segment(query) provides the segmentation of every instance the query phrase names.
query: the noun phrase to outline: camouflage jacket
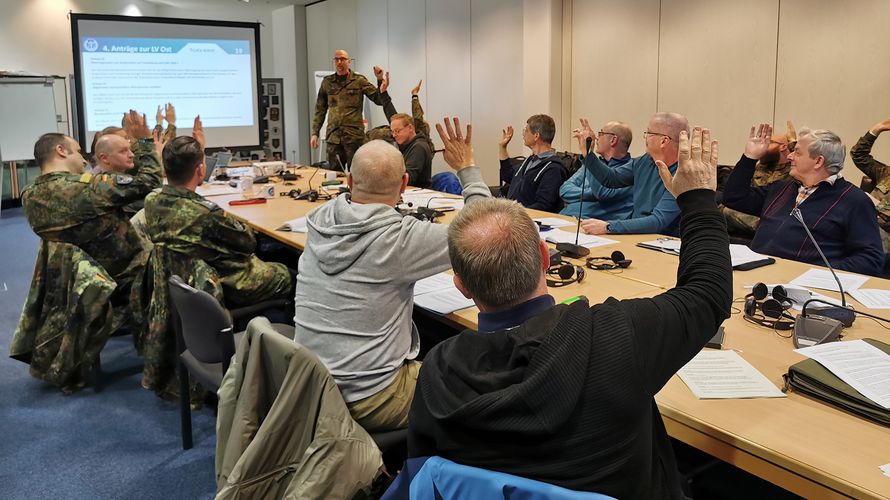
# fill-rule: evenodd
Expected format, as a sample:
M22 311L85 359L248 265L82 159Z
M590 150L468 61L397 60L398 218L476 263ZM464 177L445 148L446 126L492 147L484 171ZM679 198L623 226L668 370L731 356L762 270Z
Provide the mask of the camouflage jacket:
M780 165L776 163L768 163L758 162L756 166L754 175L752 179L752 186L759 187L763 187L778 181L783 181L788 178L790 170L790 162Z
M41 240L31 286L9 349L10 357L30 364L31 375L57 386L66 394L84 387L83 375L89 371L113 330L110 298L117 285L105 270L76 245Z
M423 134L431 152L435 154L435 147L431 139L429 125L424 118L424 111L419 99L412 95L412 116L414 128L418 134ZM395 144L389 125L383 125L370 130L366 135L365 142L378 139ZM393 115L398 114L387 91L381 94L383 101L382 106L388 122L390 121Z
M383 104L383 99L377 87L372 84L362 75L350 71L348 75L340 76L335 73L324 78L319 89L312 127L312 134L318 136L327 114L326 142L333 144L358 143L363 142L365 136L362 112L363 108L363 97L367 96L372 102L379 105Z
M168 251L162 243L153 247L145 282L146 294L150 296L142 330L135 335L136 348L144 358L142 384L144 388L153 390L162 397L171 397L178 394L179 388L176 372L177 355L175 333L172 327L168 287L168 278L174 274L178 275L192 287L209 293L222 302L223 293L219 279L214 269L199 259L184 258L181 254ZM199 390L192 386L192 402L198 402Z
M292 279L285 265L277 263L265 263L254 255L256 242L253 232L214 203L187 189L166 185L160 191L149 194L145 202L145 217L148 235L154 245L163 244L169 250L204 261L215 269L221 280L227 307L240 307L275 298L288 298L292 287Z
M141 198L161 184L160 167L152 141L140 141L134 145L135 167L128 174L76 174L64 172L53 172L41 175L22 193L22 204L28 221L35 233L45 240L70 243L81 248L103 267L116 282L119 290L129 290L129 285L148 258L148 250L129 222L129 216L123 211L123 206Z
M855 165L874 182L875 187L870 194L879 201L877 208L878 223L884 231L890 231L890 183L890 167L874 158L870 153L877 137L868 132L851 148L851 157Z

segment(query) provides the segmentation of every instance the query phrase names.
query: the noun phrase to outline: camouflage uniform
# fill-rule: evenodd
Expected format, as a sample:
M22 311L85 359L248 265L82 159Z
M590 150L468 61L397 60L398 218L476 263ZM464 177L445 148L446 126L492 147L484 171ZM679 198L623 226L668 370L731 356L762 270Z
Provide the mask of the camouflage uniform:
M327 146L327 158L333 168L339 168L337 157L346 165L350 164L355 151L362 145L365 135L362 115L363 105L363 96L367 96L373 103L380 105L384 102L378 89L363 76L350 70L347 75L341 76L335 73L324 78L319 89L311 134L319 136L326 114L328 119L325 139Z
M747 214L722 206L720 207L726 219L728 232L732 236L736 236L749 239L753 238L759 221L759 217ZM752 186L763 187L773 183L786 180L788 177L790 169L790 163L779 165L776 163L764 163L758 162L752 181Z
M860 170L874 182L874 188L869 194L878 200L877 211L877 221L881 231L884 253L890 252L890 167L877 160L870 154L877 137L868 132L851 148L851 159Z
M166 185L160 191L149 194L145 202L145 218L149 237L155 245L163 244L168 250L202 260L214 268L219 275L227 307L241 307L276 298L292 298L292 279L287 267L279 263L266 263L255 256L256 241L253 232L247 227L226 213L214 203L187 189Z
M53 172L41 175L22 193L22 203L26 217L35 233L45 240L70 243L82 249L107 271L117 284L116 298L125 300L134 279L147 260L149 250L131 225L122 207L131 202L139 199L161 184L160 164L156 156L153 140L143 140L134 144L135 165L130 174L76 174L65 172Z
M10 357L29 364L31 375L59 387L66 395L85 386L84 376L90 369L114 328L110 297L117 286L108 273L80 248L70 244L41 240L31 286L9 349Z

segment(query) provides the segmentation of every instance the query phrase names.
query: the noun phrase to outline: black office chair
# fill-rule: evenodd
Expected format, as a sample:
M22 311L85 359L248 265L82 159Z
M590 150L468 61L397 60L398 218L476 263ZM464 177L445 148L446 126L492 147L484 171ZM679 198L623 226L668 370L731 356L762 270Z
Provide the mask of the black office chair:
M234 333L233 318L237 314L240 318L249 313L269 306L269 302L229 312L210 294L196 289L188 285L178 275L172 275L168 282L171 305L172 321L176 337L178 357L180 391L181 428L183 449L190 449L193 445L189 391L189 379L190 375L206 389L214 391L218 390L243 332ZM275 330L289 338L293 337L293 327L281 324L274 324Z

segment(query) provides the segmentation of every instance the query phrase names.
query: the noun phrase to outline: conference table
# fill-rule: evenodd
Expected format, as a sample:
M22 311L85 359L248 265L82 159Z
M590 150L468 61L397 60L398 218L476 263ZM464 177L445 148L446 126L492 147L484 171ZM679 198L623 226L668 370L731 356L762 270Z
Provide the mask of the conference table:
M792 391L784 398L699 400L678 377L674 376L655 397L668 432L672 437L806 498L890 498L890 477L884 476L879 466L890 463L890 429ZM759 282L770 284L787 283L814 266L777 258L777 263L748 271L733 271L733 313L724 323L726 334L722 349L732 349L780 388L784 387L783 376L791 365L806 358L794 352L792 339L780 337L773 329L746 322L742 312L743 299L750 286ZM637 243L656 239L660 235L605 235L617 243L591 249L591 256L608 256L613 250L620 250L633 262L628 269L601 271L587 269L583 282L549 290L558 302L577 295L585 295L593 305L611 296L621 299L654 296L674 286L678 264L677 255L636 247ZM229 206L227 202L241 198L239 194L210 197L230 213L262 233L301 251L306 243L306 234L276 230L286 221L303 216L320 204L278 196L261 205ZM874 338L890 344L889 326L860 316L851 327L844 330L844 339ZM443 322L475 329L478 311L474 306L442 317ZM309 187L305 183L314 169L300 169L303 179L289 184L276 183L277 192ZM871 277L861 288L890 289L890 281ZM890 318L890 311L870 310L850 299L855 308ZM562 216L529 210L533 218ZM838 299L839 293L819 290L823 294ZM440 223L447 223L454 214L446 214ZM320 182L320 173L313 181L313 188Z

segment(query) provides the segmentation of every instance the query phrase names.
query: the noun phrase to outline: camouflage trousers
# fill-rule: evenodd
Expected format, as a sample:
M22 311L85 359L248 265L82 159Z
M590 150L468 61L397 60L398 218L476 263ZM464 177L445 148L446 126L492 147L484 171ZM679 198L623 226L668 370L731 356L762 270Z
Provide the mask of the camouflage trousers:
M350 143L342 143L338 144L328 143L326 147L327 159L329 163L329 169L334 170L341 170L341 164L348 168L356 151L362 144L362 140Z

